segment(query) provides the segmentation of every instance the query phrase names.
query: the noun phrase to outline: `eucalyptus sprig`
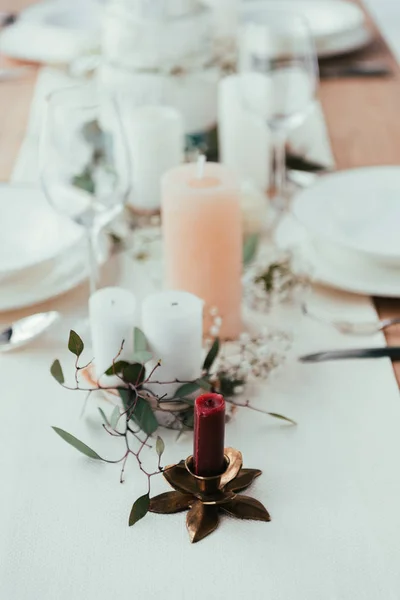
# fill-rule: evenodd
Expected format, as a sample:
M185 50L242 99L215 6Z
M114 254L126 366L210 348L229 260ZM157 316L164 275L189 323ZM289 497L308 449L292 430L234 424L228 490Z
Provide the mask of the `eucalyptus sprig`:
M109 368L105 371L105 375L117 377L120 383L107 385L98 380L90 387L82 386L79 374L91 368L92 361L81 366L80 359L84 349L84 342L74 330L69 333L68 349L75 357L74 385L67 385L60 361L56 359L51 366L50 371L54 379L65 389L87 391L88 398L95 391L111 392L118 395L121 401L121 407L116 405L108 417L100 407L99 412L103 429L111 436L124 441L123 454L116 461L104 457L70 433L58 427L53 427L54 431L65 441L87 457L107 463L121 465L120 482L124 482L126 466L130 456L134 457L141 472L147 477L148 489L146 494L137 499L133 505L129 519L130 526L145 516L149 508L150 491L152 478L165 470L161 463L165 447L163 439L158 435L155 441L155 448L157 459L154 469L149 471L143 466L142 453L145 447L153 448L152 442L159 425L155 413L160 409L170 413L180 432L192 429L194 420L194 396L205 391L217 391L223 394L227 402L233 406L242 406L294 424L293 420L274 412L268 412L253 406L248 401L242 402L234 398L245 384L249 375L243 371L243 358L250 352L254 352L254 341L241 339L241 354L238 362L229 363L229 359L221 357L221 344L218 338L213 341L204 360L201 377L193 381L174 381L162 382L154 380L154 376L161 363L159 360L150 370L146 365L154 358L149 351L146 338L140 329L134 328L134 352L130 361L120 359L124 342ZM180 383L172 400L156 396L148 391L147 386L150 382L160 384ZM182 411L168 410L171 402L182 406ZM254 369L258 363L254 358L253 365L249 361L250 369Z

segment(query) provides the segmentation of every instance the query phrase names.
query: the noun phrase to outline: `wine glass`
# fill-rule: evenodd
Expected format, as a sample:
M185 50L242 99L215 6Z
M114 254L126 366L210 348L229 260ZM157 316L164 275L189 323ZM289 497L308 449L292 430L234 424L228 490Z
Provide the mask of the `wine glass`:
M290 131L302 124L314 107L318 84L318 64L313 40L306 20L291 10L265 6L263 8L243 10L240 30L239 51L239 65L242 100L246 109L266 121L272 133L275 163L275 207L279 212L286 208L285 186L286 176L285 148Z
M121 104L116 97L103 89L92 84L86 84L56 91L48 96L41 136L39 159L41 184L48 200L57 211L67 216L85 229L87 241L90 288L91 295L96 289L98 282L97 243L100 230L121 211L129 193L130 183L130 164L121 116Z

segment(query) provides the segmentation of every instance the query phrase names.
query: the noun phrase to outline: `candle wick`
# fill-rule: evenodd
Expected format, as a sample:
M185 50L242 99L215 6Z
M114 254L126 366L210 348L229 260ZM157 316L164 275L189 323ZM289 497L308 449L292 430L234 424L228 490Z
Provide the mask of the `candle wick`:
M203 179L204 175L204 169L206 161L206 156L204 155L199 155L197 160L196 169L196 178L199 179Z

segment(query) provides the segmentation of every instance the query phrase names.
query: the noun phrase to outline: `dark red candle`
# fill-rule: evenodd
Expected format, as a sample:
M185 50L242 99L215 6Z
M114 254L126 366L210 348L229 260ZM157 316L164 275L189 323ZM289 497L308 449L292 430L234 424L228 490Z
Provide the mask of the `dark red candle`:
M213 393L207 393L197 398L195 402L194 417L194 451L193 455L194 465L194 474L201 476L212 476L220 474L224 471L224 446L225 424L225 402L222 395Z

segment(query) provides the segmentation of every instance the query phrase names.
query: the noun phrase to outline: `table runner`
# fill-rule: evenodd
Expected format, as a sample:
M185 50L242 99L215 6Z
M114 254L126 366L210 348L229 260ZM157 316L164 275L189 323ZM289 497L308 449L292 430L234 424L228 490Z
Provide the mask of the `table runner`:
M0 596L8 600L102 600L108 597L158 599L243 598L289 600L304 598L311 600L398 599L400 595L398 530L400 526L400 477L398 473L400 408L397 387L389 359L302 365L295 360L296 355L324 348L363 346L366 339L347 337L318 323L302 318L295 309L287 312L281 326L297 323L294 353L281 372L251 399L255 405L288 415L298 421L298 427L287 426L242 408L227 428L227 443L243 450L245 466L262 468L263 474L253 487L254 496L264 502L272 514L272 523L262 524L225 519L217 532L196 546L188 544L183 515L150 515L130 530L126 524L132 501L145 491L145 483L132 462L124 485L118 484L118 467L93 463L62 443L49 426L57 425L80 437L99 452L112 458L119 456L118 445L101 430L94 402L89 405L85 418L80 419L82 400L76 395L61 389L50 377L48 369L54 357L73 368L56 332L22 352L1 357L0 374L3 385L0 409L0 469L3 483L0 499ZM318 297L322 307L346 318L373 319L376 315L369 299L321 289ZM13 180L34 180L36 171L31 162L40 119L34 112ZM166 463L179 459L191 453L191 436L185 435L175 444L175 433L161 432L167 444ZM134 286L145 274L126 257L114 257L122 285ZM84 288L46 305L75 311L86 307ZM161 478L155 482L153 493L167 491ZM367 339L373 345L384 345L383 334ZM37 98L44 80L54 76L44 71L37 88ZM259 315L255 319L262 325L265 319Z

